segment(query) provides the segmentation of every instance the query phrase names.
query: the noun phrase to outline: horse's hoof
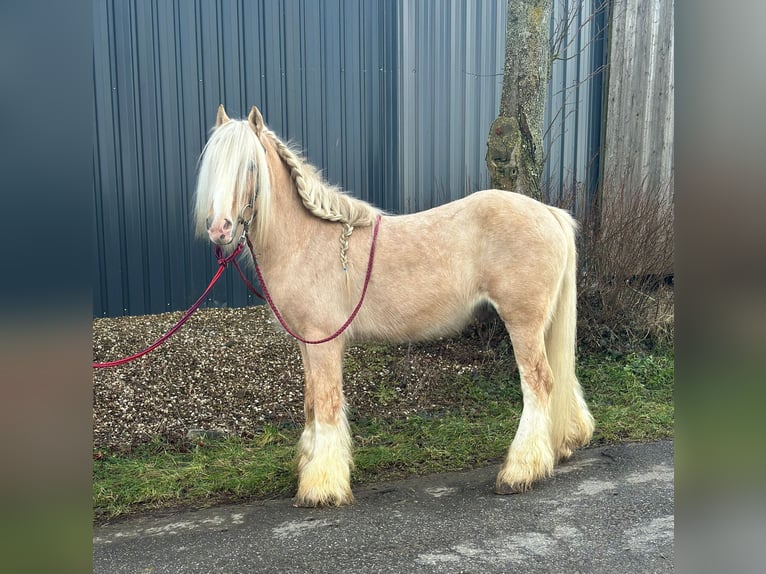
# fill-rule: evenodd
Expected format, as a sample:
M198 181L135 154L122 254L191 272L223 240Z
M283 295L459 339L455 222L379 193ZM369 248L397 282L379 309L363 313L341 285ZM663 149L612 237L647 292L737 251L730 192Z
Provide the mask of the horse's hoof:
M297 496L292 499L292 506L298 508L315 508L338 507L352 505L355 501L353 495L349 494L344 496L336 498L327 497L327 498L316 500L305 497Z
M317 502L313 502L305 499L300 499L296 497L292 502L292 506L298 508L316 508L322 505Z
M531 490L531 486L522 484L518 485L514 485L506 483L496 482L494 489L494 493L500 495L505 495L520 494Z
M509 485L496 485L494 488L494 493L500 495L506 495L519 494L523 492L523 491L515 488Z

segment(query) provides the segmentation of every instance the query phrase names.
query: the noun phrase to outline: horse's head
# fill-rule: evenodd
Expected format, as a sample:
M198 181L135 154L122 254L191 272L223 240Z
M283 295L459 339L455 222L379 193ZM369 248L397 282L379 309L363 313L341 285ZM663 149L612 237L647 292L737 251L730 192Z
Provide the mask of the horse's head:
M269 178L264 148L260 140L264 127L263 119L256 106L252 108L246 121L229 119L222 104L218 110L215 125L200 157L196 192L195 215L197 235L206 236L213 242L220 245L230 245L241 236L252 221L261 204L267 200L269 191Z

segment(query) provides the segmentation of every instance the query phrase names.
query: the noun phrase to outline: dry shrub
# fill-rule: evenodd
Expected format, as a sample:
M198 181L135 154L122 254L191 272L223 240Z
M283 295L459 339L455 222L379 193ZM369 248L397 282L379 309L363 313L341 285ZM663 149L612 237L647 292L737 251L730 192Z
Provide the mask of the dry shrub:
M580 274L578 278L578 341L582 348L619 352L672 344L674 334L673 257L673 206L669 189L626 189L625 178L607 178L595 202L586 208L581 207L575 211L582 225L579 238Z

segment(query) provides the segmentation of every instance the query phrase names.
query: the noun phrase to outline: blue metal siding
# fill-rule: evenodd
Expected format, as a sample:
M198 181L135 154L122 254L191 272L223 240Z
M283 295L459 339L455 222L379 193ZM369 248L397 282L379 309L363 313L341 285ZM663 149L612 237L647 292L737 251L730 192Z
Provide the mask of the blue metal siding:
M604 0L554 0L551 23L551 38L554 52L557 56L552 63L544 123L547 132L544 139L545 161L542 182L553 200L563 195L575 194L575 208L580 209L587 198L595 192L595 184L598 176L601 123L601 104L603 84L604 49L606 38L604 32L608 3Z
M400 190L402 211L417 211L455 199L488 186L488 176L485 164L486 140L489 127L497 115L500 98L505 45L505 0L496 0L479 2L424 0L402 0L400 15L400 79L399 86Z
M94 78L95 82L94 139L94 231L96 250L93 315L141 314L183 309L193 301L217 267L208 243L194 238L191 216L197 161L219 103L223 103L231 116L245 116L252 104L260 106L267 124L284 138L296 142L311 162L322 168L327 179L389 210L398 210L396 99L397 2L390 0L366 1L346 0L222 1L202 0L165 2L115 0L94 2ZM230 273L213 291L209 305L242 306L251 299Z

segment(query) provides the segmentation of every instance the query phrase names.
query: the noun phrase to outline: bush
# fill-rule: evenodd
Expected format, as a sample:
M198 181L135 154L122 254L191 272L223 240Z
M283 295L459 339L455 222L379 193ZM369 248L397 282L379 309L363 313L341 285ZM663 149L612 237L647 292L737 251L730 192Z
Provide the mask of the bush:
M606 178L599 195L592 205L574 211L582 225L579 240L580 273L578 279L578 341L581 347L592 350L605 350L618 353L672 344L674 333L673 207L671 195L667 189L645 190L627 190L623 179Z

